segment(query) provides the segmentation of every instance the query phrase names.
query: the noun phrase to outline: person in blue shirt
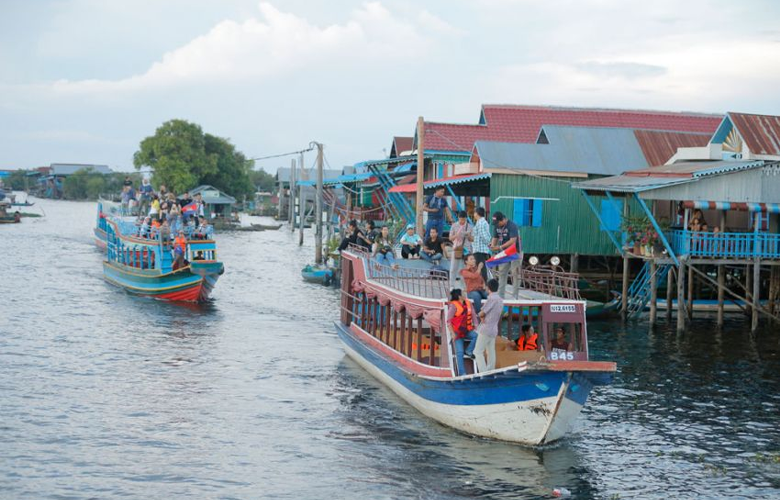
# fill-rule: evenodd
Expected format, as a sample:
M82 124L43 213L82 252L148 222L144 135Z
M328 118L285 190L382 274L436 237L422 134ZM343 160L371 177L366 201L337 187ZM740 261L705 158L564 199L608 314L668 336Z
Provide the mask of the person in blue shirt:
M436 228L439 235L444 234L444 220L446 215L447 220L451 225L453 218L452 213L447 201L444 197L445 187L440 187L435 190L435 193L427 198L423 205L423 211L428 212L428 219L425 228L425 240L429 237L431 228Z
M406 234L403 235L400 240L401 245L401 254L404 259L408 259L418 255L419 258L422 243L422 239L420 237L415 231L414 225L409 224L406 229Z

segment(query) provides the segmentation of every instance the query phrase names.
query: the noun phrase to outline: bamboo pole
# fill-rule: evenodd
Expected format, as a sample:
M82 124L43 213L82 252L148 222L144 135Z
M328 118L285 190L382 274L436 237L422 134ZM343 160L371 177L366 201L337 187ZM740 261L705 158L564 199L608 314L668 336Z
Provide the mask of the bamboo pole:
M306 215L306 196L302 186L298 186L299 196L299 246L302 246L304 241L304 231Z
M296 182L296 160L292 158L291 162L291 166L289 184L288 216L288 223L292 233L295 229L295 202L296 190L295 186Z
M688 284L687 309L687 313L688 319L690 322L693 318L693 305L694 287L693 270L694 266L690 263L688 266Z
M755 305L752 309L751 331L754 332L758 329L759 320L760 296L760 274L761 270L760 263L760 258L756 256L754 265L753 288L753 298Z

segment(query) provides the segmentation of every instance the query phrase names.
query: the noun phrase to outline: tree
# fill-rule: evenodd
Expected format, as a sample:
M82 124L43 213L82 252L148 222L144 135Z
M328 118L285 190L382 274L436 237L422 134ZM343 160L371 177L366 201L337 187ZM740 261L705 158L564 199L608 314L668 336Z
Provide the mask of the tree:
M273 192L275 188L276 182L275 177L261 169L259 170L252 170L250 173L250 179L252 183L258 191L263 192Z
M255 192L249 176L253 162L247 160L243 154L237 151L233 145L227 140L207 133L205 137L205 149L207 153L215 155L217 159L217 171L202 178L200 183L211 185L239 199L244 196L251 196Z
M154 180L156 185L164 184L174 192L181 193L198 185L203 177L217 172L217 156L206 152L204 133L199 125L182 120L175 119L166 122L158 128L153 136L146 137L140 144L140 148L134 155L134 166L139 170L144 164L152 167L154 171Z
M166 122L157 129L154 135L146 138L141 142L139 150L134 154L134 164L137 169L146 164L154 169L153 184L157 186L164 184L173 192L181 193L202 184L209 184L237 198L252 194L254 190L249 174L253 164L227 140L204 132L199 125L182 120L176 119Z

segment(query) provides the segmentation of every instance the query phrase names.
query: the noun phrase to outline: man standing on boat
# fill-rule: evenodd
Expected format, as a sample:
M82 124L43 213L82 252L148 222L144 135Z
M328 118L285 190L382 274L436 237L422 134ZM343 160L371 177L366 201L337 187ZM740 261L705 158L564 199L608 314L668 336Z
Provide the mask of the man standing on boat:
M473 238L472 249L477 265L482 264L481 273L483 279L486 283L488 279L487 268L484 264L490 257L490 250L491 238L489 225L485 217L486 213L484 207L477 207L474 212L475 223L473 233Z
M498 266L499 278L499 286L498 293L504 299L509 274L511 271L513 282L514 298L518 298L521 266L523 258L522 247L517 226L501 212L496 212L493 216L494 228L494 236L491 242L491 249L495 252L502 252L514 246L519 258L511 260Z
M477 368L480 373L495 369L496 360L495 347L495 343L498 332L498 327L503 311L503 301L501 297L498 293L498 283L496 279L492 279L487 282L488 294L488 298L484 303L479 314L480 323L477 329L478 336L473 353L475 357Z
M445 187L438 187L435 191L434 195L429 196L425 201L423 205L423 211L428 212L428 217L425 228L425 233L424 238L428 239L431 228L436 228L439 235L443 235L444 231L444 221L445 215L451 225L453 217L447 201L444 197Z

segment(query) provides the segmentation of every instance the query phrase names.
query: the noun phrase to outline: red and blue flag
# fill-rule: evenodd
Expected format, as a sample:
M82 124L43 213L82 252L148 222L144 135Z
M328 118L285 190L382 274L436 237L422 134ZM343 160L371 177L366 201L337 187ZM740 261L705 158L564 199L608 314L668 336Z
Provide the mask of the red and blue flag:
M503 264L518 260L520 256L515 245L514 245L495 255L486 261L486 266L490 268L496 267Z

